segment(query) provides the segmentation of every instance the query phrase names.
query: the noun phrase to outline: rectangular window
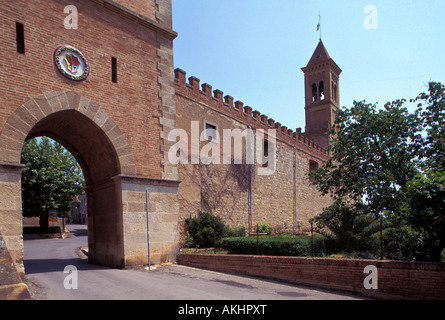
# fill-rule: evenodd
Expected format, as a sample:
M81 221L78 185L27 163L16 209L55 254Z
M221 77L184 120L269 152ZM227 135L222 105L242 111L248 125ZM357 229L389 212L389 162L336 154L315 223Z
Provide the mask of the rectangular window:
M269 141L266 139L264 139L263 142L263 154L262 167L263 167L267 168L269 164L268 158L269 156Z
M22 23L16 22L16 36L17 52L21 54L24 54L25 52L24 33L24 26Z
M111 59L112 75L112 81L113 83L117 83L117 58L113 57Z
M217 142L217 129L216 125L212 125L212 124L207 123L205 124L206 130L206 136L208 141L212 141Z

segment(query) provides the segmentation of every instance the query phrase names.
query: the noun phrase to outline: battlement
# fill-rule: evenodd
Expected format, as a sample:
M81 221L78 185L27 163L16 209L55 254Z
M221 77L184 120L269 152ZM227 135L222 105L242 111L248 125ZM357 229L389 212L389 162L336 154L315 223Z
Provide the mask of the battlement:
M206 83L200 85L200 79L192 76L186 79L186 72L178 68L175 71L175 84L176 92L192 100L199 102L223 113L255 129L261 129L265 130L272 129L277 129L277 139L284 141L290 145L325 158L328 156L328 151L308 138L301 132L301 128L298 128L294 131L290 129L266 115L262 114L258 111L253 109L249 106L244 106L244 103L240 101L234 101L233 97L229 95L225 95L220 89L213 90L212 86Z

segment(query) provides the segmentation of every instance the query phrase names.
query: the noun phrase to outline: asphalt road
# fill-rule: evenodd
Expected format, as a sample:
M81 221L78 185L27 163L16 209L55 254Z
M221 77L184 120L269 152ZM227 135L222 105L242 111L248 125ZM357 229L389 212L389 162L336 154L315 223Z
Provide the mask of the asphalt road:
M333 292L246 277L231 275L176 265L159 266L155 270L133 269L118 270L88 263L86 257L81 254L79 247L87 245L87 231L85 226L77 225L69 225L70 235L67 239L24 240L24 263L27 282L33 299L42 300L158 300L348 300L361 299L359 297L338 292Z

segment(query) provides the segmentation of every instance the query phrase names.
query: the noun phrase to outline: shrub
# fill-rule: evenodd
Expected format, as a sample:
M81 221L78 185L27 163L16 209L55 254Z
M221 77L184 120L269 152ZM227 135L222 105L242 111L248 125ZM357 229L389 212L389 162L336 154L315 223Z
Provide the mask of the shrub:
M427 239L425 235L413 230L407 226L403 226L398 228L389 228L384 231L384 254L387 259L400 260L415 260L419 261L428 260L428 246Z
M345 252L352 253L356 252L373 251L375 244L374 234L380 230L379 221L364 210L363 206L357 203L352 205L345 203L340 199L335 202L330 206L325 208L321 214L314 218L316 232L320 233L328 238L328 242L329 252L333 253L338 252Z
M187 245L189 247L194 247L198 246L203 247L214 247L214 240L219 241L222 237L225 227L220 217L215 216L203 211L198 211L198 216L196 217L186 219L185 222L188 230Z
M267 222L263 221L258 224L258 232L260 233L264 233L271 234L271 233L273 229Z
M223 238L236 237L242 237L246 236L246 230L244 226L242 226L237 228L233 228L226 226L225 227L223 233Z
M246 237L226 238L222 239L221 244L222 248L232 254L257 254L257 252L262 255L289 256L311 256L311 236L287 236L275 236L259 237L257 246L257 237ZM325 256L324 240L324 236L314 236L314 256Z

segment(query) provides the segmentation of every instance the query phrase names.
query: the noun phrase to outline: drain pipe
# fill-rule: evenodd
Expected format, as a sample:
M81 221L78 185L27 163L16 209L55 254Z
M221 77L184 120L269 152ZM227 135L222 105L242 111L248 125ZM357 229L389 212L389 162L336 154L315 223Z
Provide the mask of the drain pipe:
M147 230L147 243L148 261L148 270L151 270L151 266L150 249L149 232L149 205L148 194L148 190L146 190L146 212Z
M252 183L253 165L251 164L249 164L249 181L248 200L248 212L249 218L250 232L253 232L253 228L252 209Z

